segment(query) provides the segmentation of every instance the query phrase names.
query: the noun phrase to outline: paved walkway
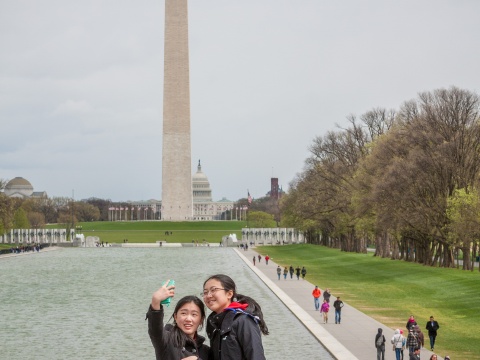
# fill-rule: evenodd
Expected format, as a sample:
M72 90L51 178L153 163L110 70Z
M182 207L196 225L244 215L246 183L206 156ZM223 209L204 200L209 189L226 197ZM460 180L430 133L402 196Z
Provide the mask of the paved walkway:
M40 250L39 252L35 251L31 251L16 253L10 253L2 254L0 255L0 259L5 258L5 259L9 258L22 256L29 255L42 254L40 253L51 251L58 250L59 248L55 246L53 247L47 247Z
M348 299L342 299L345 305L342 310L342 321L340 325L335 324L334 312L332 304L335 299L335 293L333 293L330 303L329 323L323 324L320 313L314 309L313 298L311 294L315 285L306 280L297 280L295 274L292 281L287 275L287 280L283 280L283 268L280 282L276 273L277 265L271 258L267 266L263 257L261 262L256 261L256 267L252 262L253 256L259 255L250 248L246 251L234 249L245 262L276 295L324 346L337 360L371 360L376 359L376 351L374 340L379 328L382 328L386 339L385 360L395 360L395 354L389 341L394 336L394 330L368 316L354 308L348 305ZM433 353L422 347L421 352L421 360L429 359ZM408 350L404 350L404 359L409 359ZM426 334L426 344L430 340ZM323 295L323 289L320 284L316 284L320 287ZM297 264L293 264L295 268Z

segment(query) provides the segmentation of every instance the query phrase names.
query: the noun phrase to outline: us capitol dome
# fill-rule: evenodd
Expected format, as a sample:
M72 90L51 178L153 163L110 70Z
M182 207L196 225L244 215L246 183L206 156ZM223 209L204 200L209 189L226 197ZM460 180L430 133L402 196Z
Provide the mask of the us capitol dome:
M212 201L212 192L208 178L202 171L201 165L199 160L196 173L192 177L193 203L193 216L194 220L220 220L223 212L233 209L233 202L224 198L216 202Z

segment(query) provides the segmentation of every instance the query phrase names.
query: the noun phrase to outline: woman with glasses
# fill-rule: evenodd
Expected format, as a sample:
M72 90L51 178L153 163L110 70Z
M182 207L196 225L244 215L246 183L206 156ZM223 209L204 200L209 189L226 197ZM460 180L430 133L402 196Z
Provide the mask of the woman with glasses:
M175 285L170 285L168 280L163 286L153 293L151 303L146 316L148 320L148 332L155 350L157 360L194 360L198 359L208 360L209 347L203 344L206 339L198 334L197 330L202 326L205 319L205 307L201 300L196 296L186 296L179 300L175 308L172 316L174 320L173 324L168 324L164 325L164 308L161 302L173 297L175 293Z
M207 333L210 340L211 352L211 360L265 360L264 350L261 337L262 333L268 336L268 329L264 320L260 305L250 297L237 293L235 282L228 275L218 274L210 277L204 282L202 296L207 307L212 311L207 320Z

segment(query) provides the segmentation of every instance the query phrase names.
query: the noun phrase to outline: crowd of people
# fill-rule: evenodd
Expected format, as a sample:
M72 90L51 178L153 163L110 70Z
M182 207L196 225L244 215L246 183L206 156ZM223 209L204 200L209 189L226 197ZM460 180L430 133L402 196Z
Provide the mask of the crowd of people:
M43 244L35 243L34 244L30 244L22 245L10 248L11 253L15 253L17 254L27 252L31 252L29 251L35 252L39 252L44 246Z
M425 336L421 330L414 316L415 315L410 315L405 327L406 327L407 336L405 337L402 329L396 329L394 334L390 342L392 345L392 350L395 351L396 360L404 360L404 350L407 350L409 360L416 360L420 359L420 350L425 347ZM437 332L440 327L439 323L431 316L425 327L428 332L429 343L431 351L434 351ZM375 346L377 350L377 360L385 360L385 348L386 340L383 334L383 329L379 328L375 338ZM432 354L429 360L434 360L438 357L436 354ZM450 358L448 355L443 359L450 360Z

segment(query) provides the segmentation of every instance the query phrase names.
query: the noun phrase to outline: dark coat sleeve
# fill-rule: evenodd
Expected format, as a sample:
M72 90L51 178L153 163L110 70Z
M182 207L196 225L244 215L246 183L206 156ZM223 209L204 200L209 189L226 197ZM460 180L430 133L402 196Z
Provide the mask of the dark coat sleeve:
M159 310L153 310L150 305L146 316L148 320L148 333L150 337L153 346L155 350L157 360L160 359L160 355L164 349L164 322L163 324L164 314L163 307Z
M232 326L236 336L237 340L242 348L244 353L243 355L245 359L254 360L265 360L264 350L263 348L260 329L257 323L249 316L239 316L234 322Z

